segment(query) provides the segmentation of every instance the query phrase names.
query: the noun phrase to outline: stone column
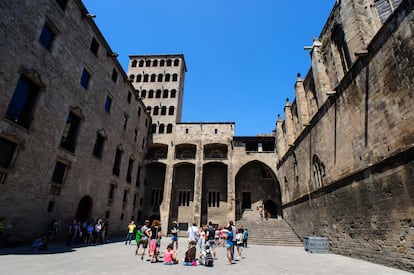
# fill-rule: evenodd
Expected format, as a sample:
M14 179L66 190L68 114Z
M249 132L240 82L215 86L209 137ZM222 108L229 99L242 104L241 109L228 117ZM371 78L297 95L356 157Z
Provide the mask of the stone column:
M315 38L312 45L311 54L311 62L313 77L315 85L317 101L319 107L325 102L328 96L327 96L326 92L331 90L329 78L326 71L326 67L320 52L320 48L322 45L320 41L316 38Z
M306 92L304 88L303 81L300 74L299 75L298 73L297 78L295 85L296 101L298 112L298 116L299 122L302 127L301 127L302 129L305 125L309 123L309 118L310 116L307 98L306 96Z
M284 109L285 119L286 140L288 146L293 145L296 137L296 135L293 120L291 109L291 105L289 101L289 99L287 99L286 102Z

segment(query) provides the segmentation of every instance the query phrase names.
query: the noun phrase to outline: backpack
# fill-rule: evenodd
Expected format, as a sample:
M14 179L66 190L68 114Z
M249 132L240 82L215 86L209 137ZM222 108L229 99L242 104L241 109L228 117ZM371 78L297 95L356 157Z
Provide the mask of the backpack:
M209 251L210 250L206 251L206 253L204 261L204 265L207 266L212 267L214 264L214 259L211 252Z

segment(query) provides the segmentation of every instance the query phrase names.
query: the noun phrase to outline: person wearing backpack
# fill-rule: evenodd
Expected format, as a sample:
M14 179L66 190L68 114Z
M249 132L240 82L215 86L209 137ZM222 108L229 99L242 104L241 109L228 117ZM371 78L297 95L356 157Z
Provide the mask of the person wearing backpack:
M205 248L202 252L200 258L200 264L205 266L210 267L214 266L214 259L212 254L210 250L210 246L207 244L206 243Z

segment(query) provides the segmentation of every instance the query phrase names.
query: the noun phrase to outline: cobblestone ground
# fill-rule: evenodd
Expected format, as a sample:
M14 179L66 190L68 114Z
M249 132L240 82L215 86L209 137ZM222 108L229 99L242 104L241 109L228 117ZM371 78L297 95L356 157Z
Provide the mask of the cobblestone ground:
M33 252L29 246L10 249L0 249L0 274L14 275L25 274L136 274L143 272L147 274L179 274L183 275L190 274L250 274L338 274L367 275L392 274L412 274L403 271L359 260L333 254L314 254L306 252L302 247L280 247L251 245L243 250L242 259L231 265L226 265L225 248L217 247L217 258L214 267L194 266L187 267L180 264L171 266L167 266L160 263L153 263L134 255L136 244L126 245L121 241L113 241L103 245L67 247L62 244L51 244L48 251L38 252ZM179 244L178 256L181 261L184 256L187 241L181 237ZM161 250L165 249L170 239L166 237L162 239Z

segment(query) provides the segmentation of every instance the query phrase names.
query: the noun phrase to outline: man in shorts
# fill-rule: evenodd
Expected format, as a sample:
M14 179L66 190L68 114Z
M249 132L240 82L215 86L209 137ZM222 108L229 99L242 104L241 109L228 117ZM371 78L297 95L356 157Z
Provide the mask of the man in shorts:
M216 230L213 225L211 221L209 221L209 225L207 229L207 234L206 239L207 245L208 243L210 247L213 255L214 259L216 259L216 249L215 236L215 232Z
M141 260L145 259L144 258L145 251L148 246L148 237L149 239L151 229L149 228L148 227L150 222L148 221L150 220L145 220L144 224L141 228L141 232L142 232L140 241L140 245L142 245L143 249L142 255L141 256Z
M174 242L175 244L175 251L178 251L178 233L179 229L177 223L177 221L173 221L172 225L170 229L171 237L171 243L173 246L174 248Z

